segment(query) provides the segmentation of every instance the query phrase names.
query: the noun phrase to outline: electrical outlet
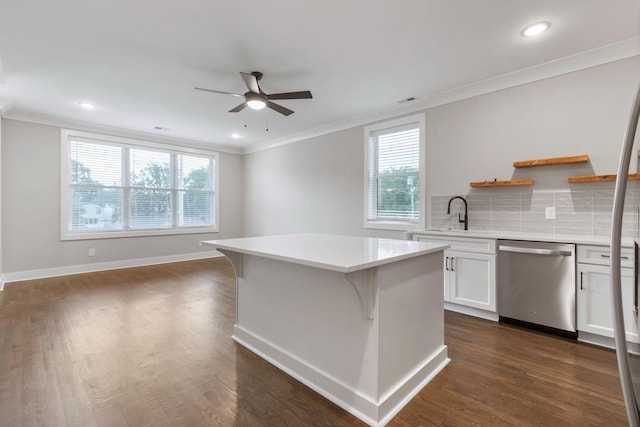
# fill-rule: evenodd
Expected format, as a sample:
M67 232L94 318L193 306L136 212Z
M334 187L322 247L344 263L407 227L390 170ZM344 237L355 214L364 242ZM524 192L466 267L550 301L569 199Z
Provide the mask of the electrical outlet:
M95 256L95 250L94 248L90 248L88 252L88 255L91 257Z
M548 219L552 219L550 220L556 219L556 208L554 207L546 207L545 210L545 218Z

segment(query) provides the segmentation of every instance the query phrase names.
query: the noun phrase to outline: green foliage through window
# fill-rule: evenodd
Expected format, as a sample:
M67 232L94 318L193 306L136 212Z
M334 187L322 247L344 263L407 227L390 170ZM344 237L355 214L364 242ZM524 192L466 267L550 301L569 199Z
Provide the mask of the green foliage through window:
M405 168L391 168L377 178L377 208L378 218L395 219L405 219L409 220L418 217L419 201L419 188L418 171L414 168L409 167Z

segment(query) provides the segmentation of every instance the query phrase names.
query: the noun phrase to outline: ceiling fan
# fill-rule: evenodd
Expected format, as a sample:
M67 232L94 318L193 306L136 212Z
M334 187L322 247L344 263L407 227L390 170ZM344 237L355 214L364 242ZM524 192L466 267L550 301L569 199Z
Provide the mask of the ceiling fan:
M262 79L263 75L261 72L255 71L251 73L239 72L249 90L243 94L239 94L203 88L195 87L194 89L240 97L244 97L246 101L228 111L231 112L240 112L246 107L258 110L268 107L286 116L295 112L271 101L274 100L303 99L311 99L312 95L310 91L304 91L269 94L263 92L258 83Z

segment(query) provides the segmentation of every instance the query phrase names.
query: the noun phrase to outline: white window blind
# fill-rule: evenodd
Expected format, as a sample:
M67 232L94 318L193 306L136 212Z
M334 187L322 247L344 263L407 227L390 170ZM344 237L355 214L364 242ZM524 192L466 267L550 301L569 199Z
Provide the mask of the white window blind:
M379 126L375 129L367 129L367 186L366 223L406 224L415 225L419 224L421 217L421 205L420 201L421 187L421 123L417 121L387 127Z
M67 133L63 137L63 162L62 239L113 237L133 235L172 234L179 232L193 232L216 231L216 181L217 153L188 153L162 147L154 147L147 143L143 146L136 146L132 140L107 141L103 139L92 139Z

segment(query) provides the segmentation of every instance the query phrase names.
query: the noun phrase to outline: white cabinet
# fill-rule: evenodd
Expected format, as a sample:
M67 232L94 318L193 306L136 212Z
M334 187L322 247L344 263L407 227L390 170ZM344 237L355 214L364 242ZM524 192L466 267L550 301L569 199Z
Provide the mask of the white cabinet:
M496 311L495 285L496 263L496 255L457 251L445 250L445 296L448 290L449 297L446 301L490 311Z
M496 250L495 239L472 238L452 236L435 236L428 234L413 233L413 240L428 241L450 244L450 248L444 251L444 285L445 307L447 309L490 319L497 320L496 307Z
M577 279L577 322L580 340L593 341L589 334L593 334L597 336L613 338L609 259L608 258L609 248L605 246L595 246L579 245L578 250ZM633 310L634 290L633 249L623 248L621 256L621 280L625 327L627 341L640 344L640 340Z

